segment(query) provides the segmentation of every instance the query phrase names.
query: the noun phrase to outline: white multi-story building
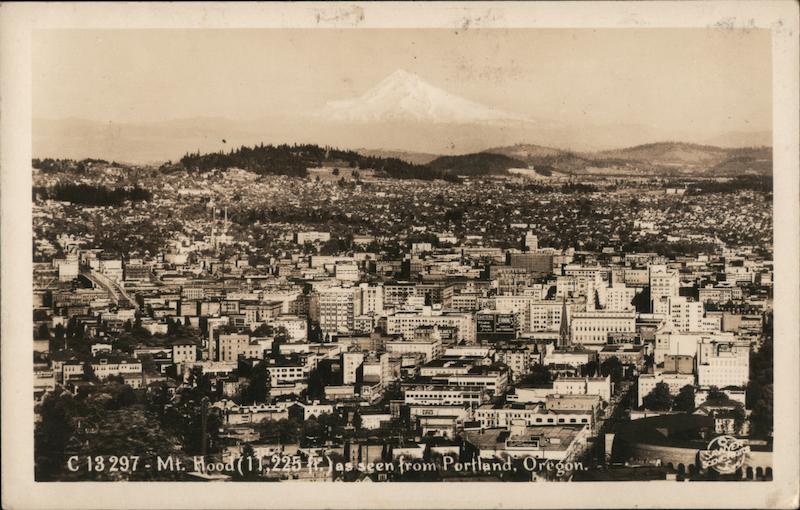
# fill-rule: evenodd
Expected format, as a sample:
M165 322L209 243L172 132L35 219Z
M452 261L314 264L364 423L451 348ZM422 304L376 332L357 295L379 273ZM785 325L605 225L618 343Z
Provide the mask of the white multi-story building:
M383 313L384 308L383 289L383 285L371 285L363 283L358 286L358 293L356 303L356 315L379 315Z
M386 386L394 379L393 372L390 362L390 357L389 353L384 353L379 355L373 355L365 359L362 365L363 369L363 382L369 384L379 383Z
M357 282L360 278L360 272L357 264L353 262L337 262L334 267L335 267L334 273L337 280L353 282Z
M746 341L720 341L713 339L704 338L697 344L697 371L698 385L702 387L716 386L722 388L730 386L739 387L745 387L749 380L749 362L750 344Z
M197 359L197 347L195 343L190 341L177 341L172 346L172 360L174 364L185 363L194 363Z
M494 298L494 310L500 313L516 314L523 319L520 322L520 331L531 331L530 320L530 303L535 300L533 296L527 295L499 295Z
M302 294L302 292L297 290L272 290L262 292L260 298L263 301L281 302L281 314L291 314L292 305Z
M610 311L625 311L634 310L634 306L632 302L636 294L636 288L628 287L623 283L616 283L611 286L602 289L600 298L604 305L604 309Z
M584 410L564 411L549 411L543 405L535 404L495 406L491 404L484 404L475 410L475 420L480 422L482 429L501 427L509 427L513 421L523 420L527 426L562 425L572 425L583 424L593 427L593 413Z
M216 350L217 356L216 361L224 361L233 362L237 361L240 355L248 359L258 359L263 357L263 347L258 344L251 344L249 335L240 333L221 333L218 338L218 347Z
M107 260L100 260L99 265L99 272L103 274L113 281L122 281L124 273L122 261L121 259L111 259Z
M302 245L307 242L325 242L330 240L332 235L328 232L307 231L309 232L299 232L295 233L295 242Z
M524 244L529 251L534 251L538 250L538 238L532 231L528 231L525 236Z
M720 341L733 341L734 337L733 333L721 333L695 332L675 332L670 328L656 332L655 337L654 361L656 365L662 364L666 355L678 355L695 356L697 353L698 345L702 339L716 339Z
M76 255L70 254L64 259L54 259L53 264L58 270L59 281L70 281L78 277L79 271L79 262Z
M307 338L307 329L308 327L306 319L291 315L281 315L271 320L272 325L277 328L281 327L285 329L288 335L290 342L304 342Z
M410 405L433 406L460 406L465 405L476 406L481 404L484 399L485 392L480 388L472 387L459 387L447 385L441 385L431 384L429 385L414 385L404 388L404 403Z
M442 352L442 344L440 339L432 338L433 339L422 340L400 341L391 341L385 343L386 352L394 354L422 354L425 362L438 358Z
M348 385L357 384L357 375L358 369L362 366L365 356L363 352L359 351L351 351L349 352L342 353L342 370L343 384Z
M289 364L278 364L266 366L270 379L270 383L272 387L289 384L305 380L308 376L309 368L307 365L287 363Z
M726 263L725 270L725 280L728 282L733 282L738 285L738 284L743 283L748 284L754 282L754 274L747 265L734 265Z
M571 350L553 350L546 353L544 360L544 365L568 365L579 368L579 367L597 359L597 355L596 351L588 350Z
M635 333L635 319L636 315L634 311L625 311L621 312L601 310L596 311L576 312L571 319L571 340L573 344L594 345L606 345L609 333Z
M722 315L705 315L702 319L700 325L700 331L709 332L721 332L722 328Z
M560 377L553 382L553 392L557 394L570 395L598 395L603 401L608 402L611 396L611 383L610 376L604 377Z
M677 297L679 294L679 275L677 270L668 268L664 265L651 265L649 268L649 282L651 302L651 309L653 313L667 315L669 312L669 298Z
M411 338L418 327L433 326L457 329L457 337L471 343L475 342L476 333L473 314L454 312L445 312L438 310L433 310L429 307L423 307L422 311L400 311L386 317L386 333L391 334L400 334L407 338Z
M140 361L133 359L118 359L114 357L106 357L100 356L90 364L96 377L102 380L109 376L116 376L124 374L140 374L142 371L142 365Z
M699 289L699 301L704 303L706 302L725 303L729 301L737 300L742 298L742 288L735 285L734 282L729 282L721 282L716 285L707 285L706 287Z
M554 331L559 331L562 320L562 313L564 306L563 300L538 300L530 302L529 313L529 326L528 331L533 332ZM566 301L566 308L568 321L577 312L585 310L585 300L577 301Z
M454 374L447 377L447 384L459 387L479 387L485 389L490 395L501 395L505 390L508 383L508 372L506 369L492 368L491 367L483 370L471 371L465 374Z
M84 364L77 360L69 360L62 363L54 364L54 373L60 373L61 378L61 382L65 383L66 382L73 378L82 377L84 374Z
M347 332L353 330L353 322L355 315L355 295L356 291L351 287L334 287L326 289L320 290L318 295L319 317L320 327L324 334L340 332Z
M499 362L503 363L508 366L511 372L511 379L516 382L530 371L534 361L530 350L525 348L503 348L496 350L495 359Z
M698 301L689 301L686 297L678 296L669 297L669 319L677 332L703 331L703 319L704 307L702 303Z

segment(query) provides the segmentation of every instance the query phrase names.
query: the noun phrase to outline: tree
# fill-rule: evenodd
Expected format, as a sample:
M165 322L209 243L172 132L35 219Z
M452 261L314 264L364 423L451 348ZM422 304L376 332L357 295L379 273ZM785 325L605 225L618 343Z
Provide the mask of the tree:
M431 460L431 454L432 452L431 447L429 441L427 444L426 442L423 452L423 461L428 462Z
M260 337L265 336L269 336L273 334L273 330L272 326L266 323L261 323L253 332L253 336Z
M581 375L584 376L593 377L597 374L598 368L597 361L591 360L586 364L581 366Z
M316 418L312 416L307 420L304 421L302 426L303 432L304 437L311 438L317 438L321 436L323 432L323 429Z
M145 372L150 372L157 371L158 367L152 355L150 354L140 354L139 358L142 364L142 370Z
M695 390L693 385L687 384L679 390L679 392L673 401L673 410L686 413L691 413L695 407Z
M299 441L302 430L302 423L293 418L288 419L281 419L276 422L268 421L262 423L261 432L262 438L276 439L282 444L293 444Z
M363 424L363 420L359 410L355 410L352 420L353 427L358 431L362 430L361 429Z
M334 413L323 413L316 418L321 428L322 439L328 440L333 438L336 434L343 427L339 416Z
M709 389L708 394L706 398L706 402L710 404L719 404L727 402L729 399L728 395L722 391L716 386L711 386Z
M202 416L202 405L192 401L181 410L181 418L179 421L180 426L179 430L184 444L184 449L187 453L194 454L202 453L203 439ZM207 408L207 414L206 427L208 451L212 451L216 447L219 435L219 431L223 424L221 416L211 408Z
M46 481L55 479L63 468L63 462L70 439L75 436L75 428L72 418L74 414L76 405L72 396L68 392L64 392L59 388L47 395L39 408L40 421L36 425L34 437L35 475L36 481Z
M734 416L734 423L735 429L739 434L746 419L746 412L743 405L737 403L733 410Z
M84 375L84 379L90 381L100 381L96 375L93 367L90 361L86 361L83 365Z
M672 407L673 398L670 393L669 386L663 382L659 382L643 400L643 404L646 409L657 411L669 411Z
M255 481L259 479L258 463L258 459L252 446L248 442L242 449L241 456L242 460L241 467L241 475L237 469L232 477L234 481Z
M51 348L51 352L53 352L64 347L65 333L65 329L63 325L59 323L55 327L53 331L54 335L52 341L56 349Z
M609 358L601 364L600 369L601 375L605 377L610 375L612 382L618 383L622 380L623 374L623 367L621 363L617 357L614 356Z
M163 471L162 472L152 469L141 469L145 464L156 465L156 456L174 455L179 454L177 438L170 432L161 427L156 417L136 407L127 407L122 409L108 411L101 419L102 426L97 427L96 433L85 435L81 454L91 455L140 456L140 468L131 472L113 472L109 470L90 473L80 473L81 478L89 477L94 480L108 480L129 479L133 481L140 480L176 480L181 474L177 472Z
M759 349L751 351L750 358L750 379L747 387L746 396L747 407L752 410L750 417L750 434L759 437L766 438L771 436L773 428L773 384L774 380L773 371L773 325L772 314L765 314L763 331L764 339Z
M41 340L49 340L50 337L48 325L44 323L39 326L37 333L37 338Z
M763 387L760 395L753 404L751 418L752 429L753 435L761 437L768 437L772 435L773 423L773 385L770 384Z
M242 391L242 399L243 403L252 403L263 402L267 399L268 393L269 377L266 365L263 361L255 365L249 375L248 379L248 383Z
M552 377L548 369L544 365L536 364L531 371L532 372L521 379L523 383L535 386L545 386L552 383Z

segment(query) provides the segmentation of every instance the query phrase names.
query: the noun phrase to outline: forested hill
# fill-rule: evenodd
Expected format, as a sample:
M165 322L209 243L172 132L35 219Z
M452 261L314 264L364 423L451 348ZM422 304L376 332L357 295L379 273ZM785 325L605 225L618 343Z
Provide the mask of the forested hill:
M321 166L338 165L347 165L351 168L372 169L389 177L400 179L421 179L430 180L440 178L449 178L449 172L435 169L425 165L417 165L395 158L387 158L362 155L354 151L334 149L315 145L261 145L253 147L242 147L226 153L188 154L181 158L180 164L189 171L206 171L214 169L240 168L260 174L286 175L303 177L307 175L307 169Z
M442 156L430 162L429 166L436 170L455 173L459 175L475 175L498 174L506 174L508 169L513 168L527 168L527 164L521 161L505 155L489 153L477 153L457 156Z

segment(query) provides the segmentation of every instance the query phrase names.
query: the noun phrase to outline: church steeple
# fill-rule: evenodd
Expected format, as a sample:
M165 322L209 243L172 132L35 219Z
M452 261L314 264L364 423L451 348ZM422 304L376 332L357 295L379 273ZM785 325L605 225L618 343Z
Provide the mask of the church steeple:
M564 349L568 348L571 344L569 321L568 316L565 297L563 297L562 302L562 306L560 326L559 333L558 346L560 349Z

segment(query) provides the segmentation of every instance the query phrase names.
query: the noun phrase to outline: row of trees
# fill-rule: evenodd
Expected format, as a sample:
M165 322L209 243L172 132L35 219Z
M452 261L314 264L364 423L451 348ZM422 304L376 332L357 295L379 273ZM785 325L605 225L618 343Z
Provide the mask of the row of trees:
M751 434L760 437L771 437L773 429L773 392L774 376L773 372L774 366L773 355L773 315L770 313L764 316L764 340L758 351L751 352L749 368L750 376L746 394L747 405L752 411L750 419L751 427Z
M157 418L148 409L143 392L138 392L116 380L112 379L90 387L82 387L74 395L60 387L46 396L38 409L41 420L36 424L34 435L35 475L37 481L66 480L111 480L125 478L143 480L151 478L156 474L153 470L141 468L145 464L154 462L155 455L168 455L180 453L178 440L174 434L162 428ZM79 458L114 455L118 457L134 455L140 457L140 468L134 472L89 471L84 464L77 472L71 472L66 469L68 457L78 454ZM170 478L170 473L157 473L159 479Z
M681 388L677 395L673 397L667 384L660 381L643 400L643 405L646 409L654 411L672 411L686 413L692 413L696 408L696 400L695 389L693 385L686 385ZM709 391L704 404L731 406L734 413L734 421L736 429L740 429L746 417L746 413L743 405L730 399L724 392L712 386Z
M690 413L694 411L695 407L695 390L693 385L686 385L680 389L677 395L673 397L667 384L663 382L659 382L649 394L643 397L643 405L646 409L654 411L672 411ZM722 393L723 397L728 398Z
M616 384L623 380L625 376L625 368L617 357L611 357L599 365L594 360L582 366L580 373L581 377L593 377L597 375L610 376L611 380ZM533 386L546 386L552 383L553 379L552 375L546 366L537 363L531 370L532 371L521 378L521 383Z
M746 176L738 176L726 181L707 180L691 183L687 190L687 194L692 195L699 195L715 193L736 193L742 191L755 191L765 193L771 193L773 189L773 181L772 176L762 176L748 175Z
M105 165L109 164L107 160L89 158L77 161L71 159L35 158L32 161L32 167L47 173L64 172L84 172L89 167L96 164ZM112 162L111 165L117 164Z
M364 156L354 151L348 151L308 144L280 145L266 145L262 144L252 147L243 146L226 153L222 152L206 154L196 153L186 154L180 161L181 165L188 170L205 172L215 169L242 168L263 175L285 175L303 177L308 175L307 168L333 163L343 163L353 169L372 169L393 178L404 179L419 179L430 180L440 178L452 178L449 172L432 168L428 166L409 163L400 159Z
M94 206L119 206L128 201L149 201L153 197L150 192L137 186L130 188L124 188L120 187L114 188L84 184L67 184L59 183L50 188L40 187L33 188L34 195L38 195L45 199L50 199L78 204Z

